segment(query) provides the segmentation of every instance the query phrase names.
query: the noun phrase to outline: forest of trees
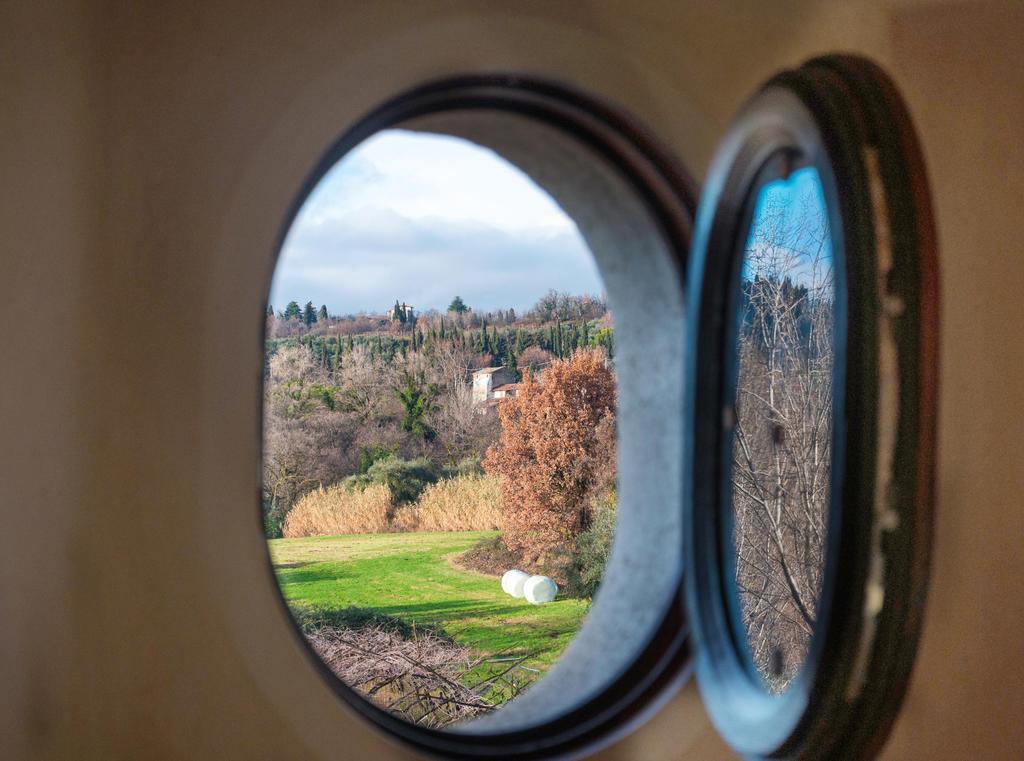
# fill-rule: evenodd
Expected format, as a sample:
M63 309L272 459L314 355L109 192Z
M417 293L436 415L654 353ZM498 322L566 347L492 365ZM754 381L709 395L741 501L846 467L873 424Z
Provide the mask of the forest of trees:
M559 358L569 358L581 349L599 349L606 358L614 351L611 316L601 298L551 293L521 316L508 309L479 314L456 296L447 314L414 315L397 306L382 316L330 316L326 307L291 302L280 313L268 308L264 417L264 510L268 536L278 536L286 515L299 498L314 489L367 473L379 460L391 458L397 463L418 463L436 477L443 472L479 472L487 449L498 440L502 424L495 414L484 414L472 403L470 377L475 368L504 365L520 372L538 372Z
M310 349L315 362L331 372L341 367L345 355L360 347L389 363L412 352L424 351L428 353L438 344L453 344L474 355L477 367L505 365L517 370L521 354L532 346L559 358L569 357L579 348L602 347L609 356L614 356L613 332L609 313L603 300L590 296L573 296L552 291L540 299L534 307L519 317L513 309L477 313L456 296L446 314L434 312L406 317L398 302L386 314L375 316L365 314L329 317L325 305L317 310L310 301L303 307L293 300L278 314L268 307L267 326L267 352L269 357L282 345L292 345L297 341Z

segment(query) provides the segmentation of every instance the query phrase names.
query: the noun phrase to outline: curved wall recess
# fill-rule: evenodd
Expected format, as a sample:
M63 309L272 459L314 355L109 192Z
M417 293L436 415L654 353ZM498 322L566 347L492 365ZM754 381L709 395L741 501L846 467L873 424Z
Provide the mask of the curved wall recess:
M618 519L614 543L602 586L579 633L551 671L523 695L492 714L444 732L406 724L365 701L328 671L310 649L309 655L338 694L363 715L415 747L454 758L528 758L589 750L615 737L665 699L684 678L689 657L681 600L684 385L685 269L693 207L691 183L675 162L626 115L564 87L519 77L470 77L425 85L384 104L344 134L311 172L282 227L281 242L305 198L328 170L358 143L385 128L399 128L457 136L491 149L521 169L550 194L575 221L596 260L616 323L619 434Z

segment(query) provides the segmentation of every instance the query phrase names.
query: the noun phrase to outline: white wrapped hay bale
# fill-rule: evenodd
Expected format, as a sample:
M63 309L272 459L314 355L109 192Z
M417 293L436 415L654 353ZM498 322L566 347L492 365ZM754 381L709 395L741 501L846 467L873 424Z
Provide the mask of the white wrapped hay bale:
M502 576L501 583L503 591L512 596L521 599L524 595L524 586L527 580L530 578L528 574L518 570L509 570Z
M539 575L535 575L528 578L523 586L523 595L527 601L533 604L542 604L550 602L554 600L558 590L557 584L549 577Z

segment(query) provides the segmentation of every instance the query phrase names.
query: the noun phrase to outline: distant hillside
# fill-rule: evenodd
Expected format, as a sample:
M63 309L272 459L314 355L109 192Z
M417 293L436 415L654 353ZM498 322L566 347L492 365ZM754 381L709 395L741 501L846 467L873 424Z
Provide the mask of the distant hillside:
M266 350L268 362L280 346L300 344L309 348L316 364L333 372L343 365L345 355L363 346L371 355L389 362L413 352L429 353L438 346L454 346L477 356L476 366L505 365L517 370L524 355L528 364L537 364L546 358L571 356L578 348L603 347L610 357L614 357L614 336L610 314L603 299L591 296L575 296L550 292L521 317L511 309L477 313L456 297L452 303L459 309L443 314L433 311L420 315L398 302L386 314L331 316L324 305L317 311L310 302L303 308L293 301L283 312L267 313Z

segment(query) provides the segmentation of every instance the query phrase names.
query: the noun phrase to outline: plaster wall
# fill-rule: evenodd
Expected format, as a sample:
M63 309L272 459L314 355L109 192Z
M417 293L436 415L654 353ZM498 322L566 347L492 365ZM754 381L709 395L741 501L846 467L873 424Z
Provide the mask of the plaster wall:
M1024 8L1013 2L618 2L298 2L260 6L241 2L119 3L0 3L0 276L6 325L0 384L0 731L4 758L400 759L409 756L347 713L312 670L281 616L252 512L257 493L260 321L279 224L306 174L339 131L383 99L430 78L475 71L525 71L570 82L627 107L673 148L698 180L732 114L763 78L816 53L848 49L872 56L893 73L917 121L931 175L941 244L943 325L938 524L933 583L918 670L884 757L895 759L1019 758L1024 752L1024 660L1018 657L1023 620L1024 350L1017 319L1024 278L1020 227L1024 194L1024 69L1019 64ZM705 717L695 690L689 685L642 729L600 754L604 759L730 759Z

